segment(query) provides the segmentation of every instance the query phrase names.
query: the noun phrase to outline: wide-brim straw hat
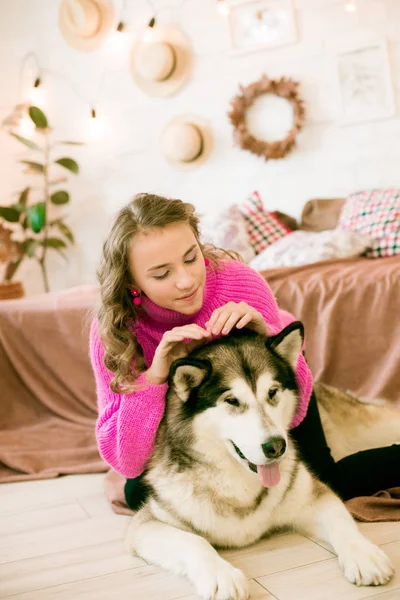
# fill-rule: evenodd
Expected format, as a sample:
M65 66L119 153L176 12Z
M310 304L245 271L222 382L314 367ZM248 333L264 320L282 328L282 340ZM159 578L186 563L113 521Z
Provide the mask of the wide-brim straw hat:
M148 95L158 97L165 97L175 94L188 80L192 71L193 55L190 42L184 32L177 28L167 25L154 25L146 30L133 47L131 55L131 73L134 81L142 91Z
M182 115L174 118L168 123L163 132L161 141L162 151L167 161L173 166L179 169L186 170L190 170L195 169L202 165L209 157L213 149L213 137L210 125L203 119L194 115Z
M59 11L59 27L64 38L68 44L78 50L85 51L92 51L100 47L112 31L116 26L116 11L112 0L62 0Z

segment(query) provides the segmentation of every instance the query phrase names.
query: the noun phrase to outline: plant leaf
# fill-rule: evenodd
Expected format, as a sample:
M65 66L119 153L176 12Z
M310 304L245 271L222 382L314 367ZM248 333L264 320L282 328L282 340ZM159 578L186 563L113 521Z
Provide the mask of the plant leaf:
M42 151L42 147L41 149L37 144L30 140L12 132L10 134L19 141L24 144L31 149L36 150Z
M13 205L13 209L14 207L20 214L20 215L26 211L26 206L20 203L17 203Z
M33 258L35 255L36 248L38 247L38 241L31 238L29 238L25 240L21 244L25 252L29 258Z
M26 230L28 228L29 224L29 220L28 215L24 215L26 216L24 217L21 224L24 230Z
M26 206L27 204L29 194L30 190L30 187L28 187L24 189L20 195L19 200L19 204Z
M74 244L75 240L74 241L74 236L72 232L68 226L63 222L60 220L56 220L50 223L52 225L58 228L61 233L69 240L71 244Z
M50 199L52 203L56 205L60 205L68 203L70 199L68 192L60 190L51 195Z
M79 170L79 165L72 159L67 157L63 157L55 161L55 163L56 163L76 174L78 174Z
M20 211L14 207L8 207L0 206L0 217L4 218L6 221L11 222L18 222L20 217Z
M21 160L20 162L24 164L28 165L29 169L36 172L40 173L44 173L44 165L36 162Z
M46 206L44 202L40 202L28 208L27 212L28 214L30 225L32 229L35 233L39 233L43 228L45 224L46 220Z
M41 109L35 106L30 106L29 109L29 115L31 119L34 123L37 128L40 129L45 129L48 127L48 123L47 119L45 115Z
M55 248L56 251L63 257L66 262L68 262L68 258L66 254L65 254L61 248Z
M49 237L41 242L41 245L48 247L59 249L57 248L66 248L67 246L64 240L57 238L53 237Z
M56 143L61 144L72 145L79 146L84 145L84 142L72 141L60 141Z

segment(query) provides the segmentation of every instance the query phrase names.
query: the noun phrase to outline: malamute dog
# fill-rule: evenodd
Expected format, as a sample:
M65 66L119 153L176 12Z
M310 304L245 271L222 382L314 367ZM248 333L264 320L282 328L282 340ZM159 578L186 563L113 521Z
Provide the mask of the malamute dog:
M289 427L296 410L298 389L293 371L302 348L303 326L297 321L285 328L279 335L266 339L249 331L236 332L197 349L188 357L175 361L171 369L166 411L158 432L155 450L143 479L148 489L147 499L133 518L128 528L126 539L128 550L152 563L190 579L200 597L206 600L245 600L249 597L245 575L222 558L213 547L239 548L253 543L275 529L287 527L329 543L337 555L346 578L357 585L379 585L388 582L394 571L386 554L362 535L339 497L313 476L299 458L289 433ZM336 433L329 436L334 430L336 413L353 406L354 411L365 411L364 423L368 423L368 409L386 411L380 407L364 405L343 393L345 401L328 402L333 390L327 389L321 412L329 444L333 443ZM400 414L389 410L390 416L384 446L399 441ZM336 459L340 453L340 439L332 453ZM325 392L321 384L315 388L317 395ZM351 452L361 449L354 441Z

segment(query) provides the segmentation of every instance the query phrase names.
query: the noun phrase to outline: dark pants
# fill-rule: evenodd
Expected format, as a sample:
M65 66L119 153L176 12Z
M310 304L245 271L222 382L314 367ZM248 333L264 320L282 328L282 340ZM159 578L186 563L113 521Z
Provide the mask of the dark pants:
M130 508L137 511L140 506L146 499L148 488L144 484L142 480L142 475L138 477L131 479L127 479L124 488L125 499L128 506Z
M300 425L291 431L291 437L297 442L298 448L304 461L319 478L326 483L344 500L359 496L369 496L379 491L400 485L400 445L395 445L362 451L346 457L335 463L325 439L315 396L313 392L306 416Z
M371 495L379 491L400 485L400 445L394 445L386 447L362 451L346 457L335 463L325 438L314 392L311 397L306 416L300 425L291 430L291 437L295 441L303 459L308 466L320 479L326 483L344 500L354 497ZM145 498L147 491L140 477L133 479L127 479L125 486L125 496L128 506L134 510L138 508Z

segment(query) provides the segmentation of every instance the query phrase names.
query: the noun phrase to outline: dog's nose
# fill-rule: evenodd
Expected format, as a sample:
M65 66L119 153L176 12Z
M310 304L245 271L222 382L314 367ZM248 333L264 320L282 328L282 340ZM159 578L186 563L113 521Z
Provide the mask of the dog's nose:
M286 441L281 437L276 436L270 439L262 445L262 449L264 454L267 458L274 459L281 457L284 453L286 449Z

